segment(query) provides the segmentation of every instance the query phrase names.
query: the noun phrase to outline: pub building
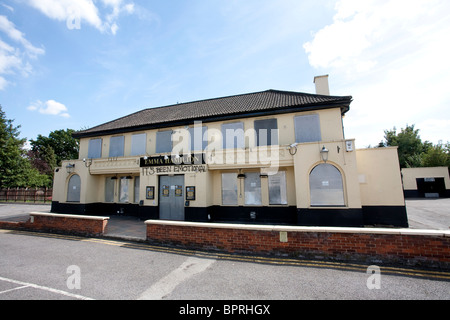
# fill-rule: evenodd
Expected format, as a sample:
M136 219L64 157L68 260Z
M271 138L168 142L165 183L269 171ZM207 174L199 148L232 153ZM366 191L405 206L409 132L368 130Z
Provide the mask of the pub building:
M61 167L55 169L52 208L53 213L92 215L121 215L134 216L144 220L153 219L186 221L323 226L384 226L407 227L408 224L397 152L396 148L355 149L355 140L344 136L343 118L350 108L352 96L329 96L327 76L315 77L316 94L271 90L146 109L74 134L80 141L79 158L63 162Z

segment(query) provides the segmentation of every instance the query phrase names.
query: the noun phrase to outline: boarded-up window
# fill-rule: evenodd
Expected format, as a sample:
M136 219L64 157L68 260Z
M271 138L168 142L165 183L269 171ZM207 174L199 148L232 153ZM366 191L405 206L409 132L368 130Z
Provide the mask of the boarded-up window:
M146 137L147 137L146 133L141 133L143 134L136 134L132 135L131 146L131 156L136 156L145 155L146 153Z
M222 173L222 204L225 205L236 205L238 204L237 183L237 174L235 173Z
M269 205L283 205L287 204L287 197L286 176L285 171L280 171L275 174L268 176L269 192Z
M263 120L254 120L254 128L256 132L256 138L257 146L278 145L278 134L277 119L265 119Z
M110 138L110 142L109 157L120 157L124 156L124 136L116 136Z
M199 127L193 127L189 128L190 140L189 150L192 151L202 151L206 149L207 145L207 127L205 126L201 126L203 127L197 126Z
M114 198L115 184L116 179L114 179L111 177L107 177L105 181L105 202L114 202Z
M102 154L102 139L92 139L89 141L88 152L88 158L93 159L97 158L101 158Z
M231 123L223 124L222 127L223 149L230 149L239 148L243 149L245 147L244 132L244 126L242 122L235 123Z
M294 117L295 129L295 138L297 143L314 142L321 141L320 119L318 114L299 116Z
M140 199L140 177L135 177L134 180L134 201L135 203L139 203Z
M336 167L330 164L319 164L310 172L310 196L311 206L345 206L344 197L343 182L341 173Z
M67 202L80 202L80 201L81 181L79 176L75 174L69 179L67 195Z
M156 153L171 153L172 151L172 139L171 141L172 134L172 130L168 130L166 131L161 131L157 132L156 137Z
M120 177L119 194L119 202L123 203L128 202L129 202L129 182L130 180L126 177L122 177L121 179Z
M260 205L262 204L261 193L261 182L260 173L258 172L252 172L250 173L246 173L245 176L244 188L245 192L245 204L248 205Z

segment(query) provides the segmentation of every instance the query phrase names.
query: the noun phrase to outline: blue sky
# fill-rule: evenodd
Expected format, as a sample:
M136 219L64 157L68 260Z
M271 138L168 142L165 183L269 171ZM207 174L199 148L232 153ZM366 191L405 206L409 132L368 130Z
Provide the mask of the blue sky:
M15 125L21 125L21 136L34 140L38 134L47 135L52 131L69 128L77 130L95 126L141 109L197 100L272 89L315 93L313 78L317 75L329 74L330 90L332 95L352 95L354 100L344 122L347 138L356 138L357 147L376 145L383 137L383 130L414 124L421 130L421 137L434 143L450 141L450 47L447 42L450 31L450 2L446 0L324 0L307 1L289 0L195 0L191 1L89 0L0 0L0 103L8 118L15 119Z

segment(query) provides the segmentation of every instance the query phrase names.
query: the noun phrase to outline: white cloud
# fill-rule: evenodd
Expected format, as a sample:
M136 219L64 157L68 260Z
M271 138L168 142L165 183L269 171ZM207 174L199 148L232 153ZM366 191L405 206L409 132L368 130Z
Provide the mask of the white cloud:
M8 5L2 3L1 5L5 8L12 12L14 12L14 8Z
M131 4L127 4L124 6L124 10L129 14L133 14L135 11L135 7L134 3L129 3Z
M134 3L126 3L125 5L123 0L100 0L103 6L101 9L108 8L106 9L112 10L102 17L103 10L100 10L96 3L92 0L27 0L28 4L42 12L43 14L52 19L60 21L67 21L78 20L80 24L85 23L96 28L102 32L111 32L114 36L119 28L116 22L119 16L122 12L130 14L134 12Z
M313 40L304 44L304 49L309 55L310 64L314 67L348 67L357 68L361 64L374 68L381 55L392 53L396 54L395 50L416 43L412 37L423 35L427 25L434 21L430 16L436 16L445 17L445 12L437 12L439 7L448 7L445 0L367 0L363 1L353 0L341 0L336 3L336 13L331 24L326 26L314 34Z
M119 28L117 24L115 22L111 27L111 33L114 35L116 35L118 28Z
M450 132L442 127L442 131L433 130L424 120L433 118L450 120L450 92L447 87L450 82L450 48L445 41L450 33L450 2L445 0L368 0L364 1L352 0L339 0L335 7L336 12L332 22L313 34L312 40L304 44L304 49L308 56L310 65L317 69L330 74L330 84L331 94L349 94L355 97L345 121L348 135L360 140L360 146L377 144L383 137L383 131L395 127L403 127L407 124L415 124L423 137L435 143L439 140L450 140ZM424 123L424 128L420 128L420 123Z
M130 14L135 13L135 8L134 3L123 0L104 0L98 1L102 10L99 10L99 8L93 0L26 0L27 4L37 9L49 18L67 22L67 27L74 28L79 28L83 22L92 26L103 32L108 32L114 35L118 32L119 27L117 21L121 14ZM25 77L32 73L32 66L29 60L35 59L40 55L46 54L44 47L36 47L28 40L23 32L17 29L15 25L5 15L0 15L0 90L4 90L10 82L7 75L20 74ZM15 8L3 4L1 5L13 13ZM104 14L102 19L102 11L109 11ZM2 34L6 36L6 39L2 37Z
M38 110L38 106L36 106L36 104L41 105L42 103L41 101L37 101L36 103L31 105L27 107L27 110L33 111Z
M101 28L102 22L98 15L98 11L94 3L90 0L79 0L75 1L71 0L28 0L28 4L37 9L50 18L61 21L66 21L67 19L71 19L74 15L79 18L91 25L97 28Z
M34 46L26 39L24 34L16 28L14 24L5 16L0 15L0 30L4 33L11 39L19 43L24 47L26 51L30 56L35 57L38 55L44 54L45 50L42 48L38 48Z
M11 73L13 69L18 69L22 65L22 61L20 57L16 55L15 54L15 49L11 46L4 42L0 39L0 75L5 74Z
M35 59L39 55L45 54L45 50L34 46L26 39L25 34L18 30L15 26L6 16L0 15L0 35L4 35L8 38L10 43L5 43L0 36L0 90L4 90L9 82L5 77L8 75L16 74L17 72L26 77L31 73L32 69L28 59Z
M38 110L41 114L59 116L67 118L71 116L68 112L68 108L65 105L54 100L49 100L44 103L38 100L27 108L27 110L34 111Z

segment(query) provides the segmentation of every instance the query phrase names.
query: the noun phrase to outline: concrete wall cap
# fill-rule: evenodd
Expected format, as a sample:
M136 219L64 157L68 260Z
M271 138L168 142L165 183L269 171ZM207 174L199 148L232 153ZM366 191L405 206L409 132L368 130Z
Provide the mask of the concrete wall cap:
M67 218L78 219L97 220L107 220L111 219L109 217L99 216L91 216L79 215L63 214L59 214L40 212L32 212L31 211L30 216L39 216L56 217Z

